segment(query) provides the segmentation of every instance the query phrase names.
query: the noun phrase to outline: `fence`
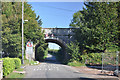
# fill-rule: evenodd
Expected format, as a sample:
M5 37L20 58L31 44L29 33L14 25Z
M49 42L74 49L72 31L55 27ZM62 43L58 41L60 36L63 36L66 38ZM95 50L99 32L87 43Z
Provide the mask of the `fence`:
M119 58L120 60L119 56L120 56L119 52L106 52L104 53L92 53L85 55L82 56L83 63L84 61L85 63L85 64L92 68L102 69L101 70L101 72L105 74L113 75L115 72L115 76L116 75L120 76L118 75L119 73Z
M115 72L117 76L119 72L119 52L105 52L107 53L102 53L102 72L106 73L110 73L113 74Z

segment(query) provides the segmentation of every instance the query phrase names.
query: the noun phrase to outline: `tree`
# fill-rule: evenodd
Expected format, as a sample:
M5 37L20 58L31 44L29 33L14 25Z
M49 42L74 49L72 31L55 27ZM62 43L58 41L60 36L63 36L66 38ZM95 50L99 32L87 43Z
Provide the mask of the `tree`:
M21 28L22 18L21 20L22 14L22 7L20 2L3 2L2 5L2 44L3 52L5 52L5 56L9 56L8 55L11 57L18 57L21 53L21 31L22 33ZM41 31L41 27L39 27L38 24L41 26L42 24L42 22L40 18L35 16L37 15L35 13L32 9L31 10L32 6L25 2L24 15L24 20L28 19L28 22L25 22L24 25L24 41L26 44L28 40L30 40L34 42L35 45L37 42L41 42L44 38L43 32ZM38 22L39 20L39 24ZM25 44L24 45L25 47Z
M82 50L86 49L87 51L98 52L102 52L100 51L104 52L107 49L112 46L117 46L118 40L118 22L116 21L117 15L118 17L117 10L117 4L115 3L110 3L112 2L109 3L105 2L99 3L101 2L86 2L84 3L86 7L85 9L84 7L82 11L79 11L73 15L73 18L71 24L69 25L73 27L77 27L81 28L74 31L75 33L75 38L80 44L80 49Z
M80 51L79 48L79 43L77 42L72 42L69 44L67 44L67 53L70 55L71 59L70 57L70 62L76 61L80 61L80 57L81 55L79 51Z
M119 47L120 45L120 2L117 2L117 6L118 16L117 20L118 22L118 28L119 32L118 34L119 38L118 36L119 42ZM120 47L119 50L120 52Z
M40 43L40 45L37 49L37 51L35 55L35 57L37 61L44 61L47 55L48 51L48 47L47 43Z

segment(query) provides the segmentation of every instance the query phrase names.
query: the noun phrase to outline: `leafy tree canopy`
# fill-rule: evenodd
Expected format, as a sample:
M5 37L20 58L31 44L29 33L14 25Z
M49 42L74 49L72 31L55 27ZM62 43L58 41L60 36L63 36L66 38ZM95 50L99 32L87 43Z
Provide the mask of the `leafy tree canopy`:
M83 4L87 7L82 9L84 10L80 11L79 11L75 13L74 12L73 18L71 22L70 26L75 27L81 28L74 31L75 33L75 39L80 43L79 45L81 50L82 50L86 49L87 51L98 52L104 51L108 48L112 46L113 46L117 47L118 45L118 20L117 22L118 15L118 11L117 7L118 7L117 3L111 2L110 3L106 2L86 2Z
M6 57L8 52L9 54L9 56L12 57L18 57L21 52L21 45L22 41L21 38L22 40L21 34L22 30L21 32L22 26L21 27L22 21L22 3L18 2L3 2L2 5L2 48L5 53L5 55ZM44 44L44 36L42 30L41 32L41 27L38 27L42 25L42 22L39 15L38 18L35 13L31 8L33 7L27 3L25 3L24 6L24 20L28 20L28 22L24 22L24 47L26 43L29 40L33 41L35 45L38 42L43 42Z

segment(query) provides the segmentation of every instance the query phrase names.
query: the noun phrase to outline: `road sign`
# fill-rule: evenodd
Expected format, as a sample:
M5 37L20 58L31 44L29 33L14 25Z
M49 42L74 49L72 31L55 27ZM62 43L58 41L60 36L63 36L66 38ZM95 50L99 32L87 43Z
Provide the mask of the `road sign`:
M27 47L33 47L33 43L29 41L27 44Z
M26 54L33 54L33 43L34 42L30 41L28 43L27 41L26 48Z

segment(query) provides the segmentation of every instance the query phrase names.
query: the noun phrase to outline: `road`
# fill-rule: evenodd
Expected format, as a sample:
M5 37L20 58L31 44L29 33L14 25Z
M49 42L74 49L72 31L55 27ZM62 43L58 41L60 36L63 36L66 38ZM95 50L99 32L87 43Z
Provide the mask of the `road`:
M49 54L47 59L46 62L43 62L38 65L27 66L25 70L26 70L26 73L25 78L81 78L81 80L84 80L85 77L85 80L90 80L88 79L92 80L96 80L94 79L89 79L92 78L100 78L100 76L87 74L79 72L78 70L72 67L65 65L61 64L58 62L57 62L55 57ZM103 78L106 76L101 77Z

